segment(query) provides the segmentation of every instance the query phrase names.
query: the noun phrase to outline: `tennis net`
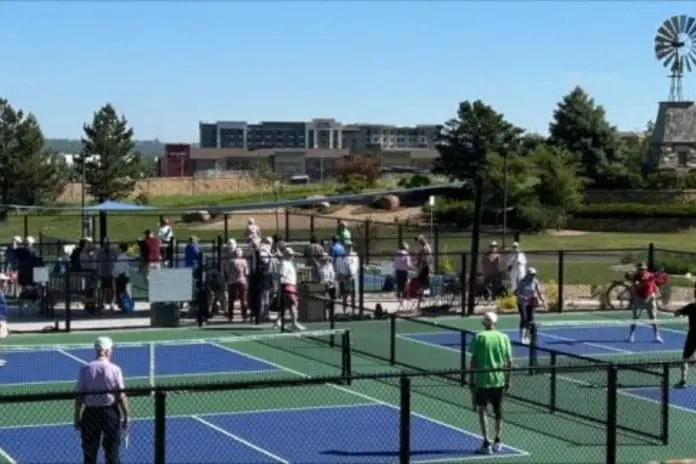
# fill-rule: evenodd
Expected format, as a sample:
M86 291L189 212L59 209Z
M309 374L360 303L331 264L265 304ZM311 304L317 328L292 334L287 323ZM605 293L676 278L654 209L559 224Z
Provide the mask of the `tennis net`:
M112 360L121 367L129 387L149 386L150 387L247 380L265 381L298 376L349 376L351 371L350 354L350 333L347 329L265 334L233 337L150 341L144 342L120 342L116 339ZM79 367L94 358L95 353L92 344L53 344L49 345L0 345L0 358L7 362L0 372L0 385L7 394L72 389Z

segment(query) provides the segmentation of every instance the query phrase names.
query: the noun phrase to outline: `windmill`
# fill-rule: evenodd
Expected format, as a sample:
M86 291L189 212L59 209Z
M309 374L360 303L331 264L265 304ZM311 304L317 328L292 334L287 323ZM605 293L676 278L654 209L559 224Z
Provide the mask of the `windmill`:
M658 30L655 39L655 56L664 66L670 70L670 88L669 101L682 101L682 82L685 71L692 72L692 67L696 69L696 19L685 15L679 15L664 21Z

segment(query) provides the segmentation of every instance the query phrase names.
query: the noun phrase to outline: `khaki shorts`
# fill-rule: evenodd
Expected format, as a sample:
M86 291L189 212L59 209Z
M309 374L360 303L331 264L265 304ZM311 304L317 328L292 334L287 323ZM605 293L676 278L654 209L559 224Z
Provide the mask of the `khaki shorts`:
M657 295L652 295L646 298L635 296L632 303L633 319L639 319L643 311L647 310L650 319L655 319L657 316Z
M9 335L9 330L8 325L6 321L0 321L0 339L7 338Z

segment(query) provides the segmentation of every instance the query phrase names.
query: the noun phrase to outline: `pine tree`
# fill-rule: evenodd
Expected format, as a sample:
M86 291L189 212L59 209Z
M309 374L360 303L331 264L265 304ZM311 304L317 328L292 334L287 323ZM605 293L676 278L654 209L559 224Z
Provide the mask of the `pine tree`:
M25 114L22 110L16 111L6 100L0 99L0 201L4 204L27 205L40 205L55 202L69 180L69 170L64 160L45 148L45 140L38 122L32 114Z
M107 104L96 112L90 125L86 124L82 127L86 136L82 138L82 147L81 159L76 160L79 172L84 164L85 171L85 181L88 193L100 202L127 198L133 193L136 180L140 173L140 164L138 154L134 152L133 131L129 126L124 116L119 117L115 109L111 104Z

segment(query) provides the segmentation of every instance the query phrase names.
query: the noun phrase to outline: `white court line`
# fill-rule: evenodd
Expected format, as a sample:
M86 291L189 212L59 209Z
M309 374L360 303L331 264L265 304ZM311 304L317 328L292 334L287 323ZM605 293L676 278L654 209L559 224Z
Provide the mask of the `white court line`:
M555 335L552 335L545 332L538 332L538 336L546 337L554 339L582 344L604 350L607 350L625 354L638 354L632 351L613 347L606 345L589 342L585 342L577 339Z
M79 357L72 354L65 350L61 349L58 349L55 351L83 365L87 364L87 361Z
M290 462L265 449L254 444L232 433L227 430L216 425L198 416L194 415L191 418L221 434L232 439L237 442L251 449L272 459L277 462L284 464L290 464Z
M14 458L1 448L0 449L0 457L4 459L7 463L8 464L18 464L18 462Z
M395 410L400 411L400 407L371 396L349 388L330 383L324 385L343 392ZM249 357L249 358L264 362L275 367L303 378L311 378L311 376L281 365L255 356L240 352L234 349L221 345L220 344L219 348L232 352ZM412 412L411 415L460 433L481 440L484 438L477 434L429 417L421 414ZM520 449L505 444L504 447L522 456L528 456L529 453Z

